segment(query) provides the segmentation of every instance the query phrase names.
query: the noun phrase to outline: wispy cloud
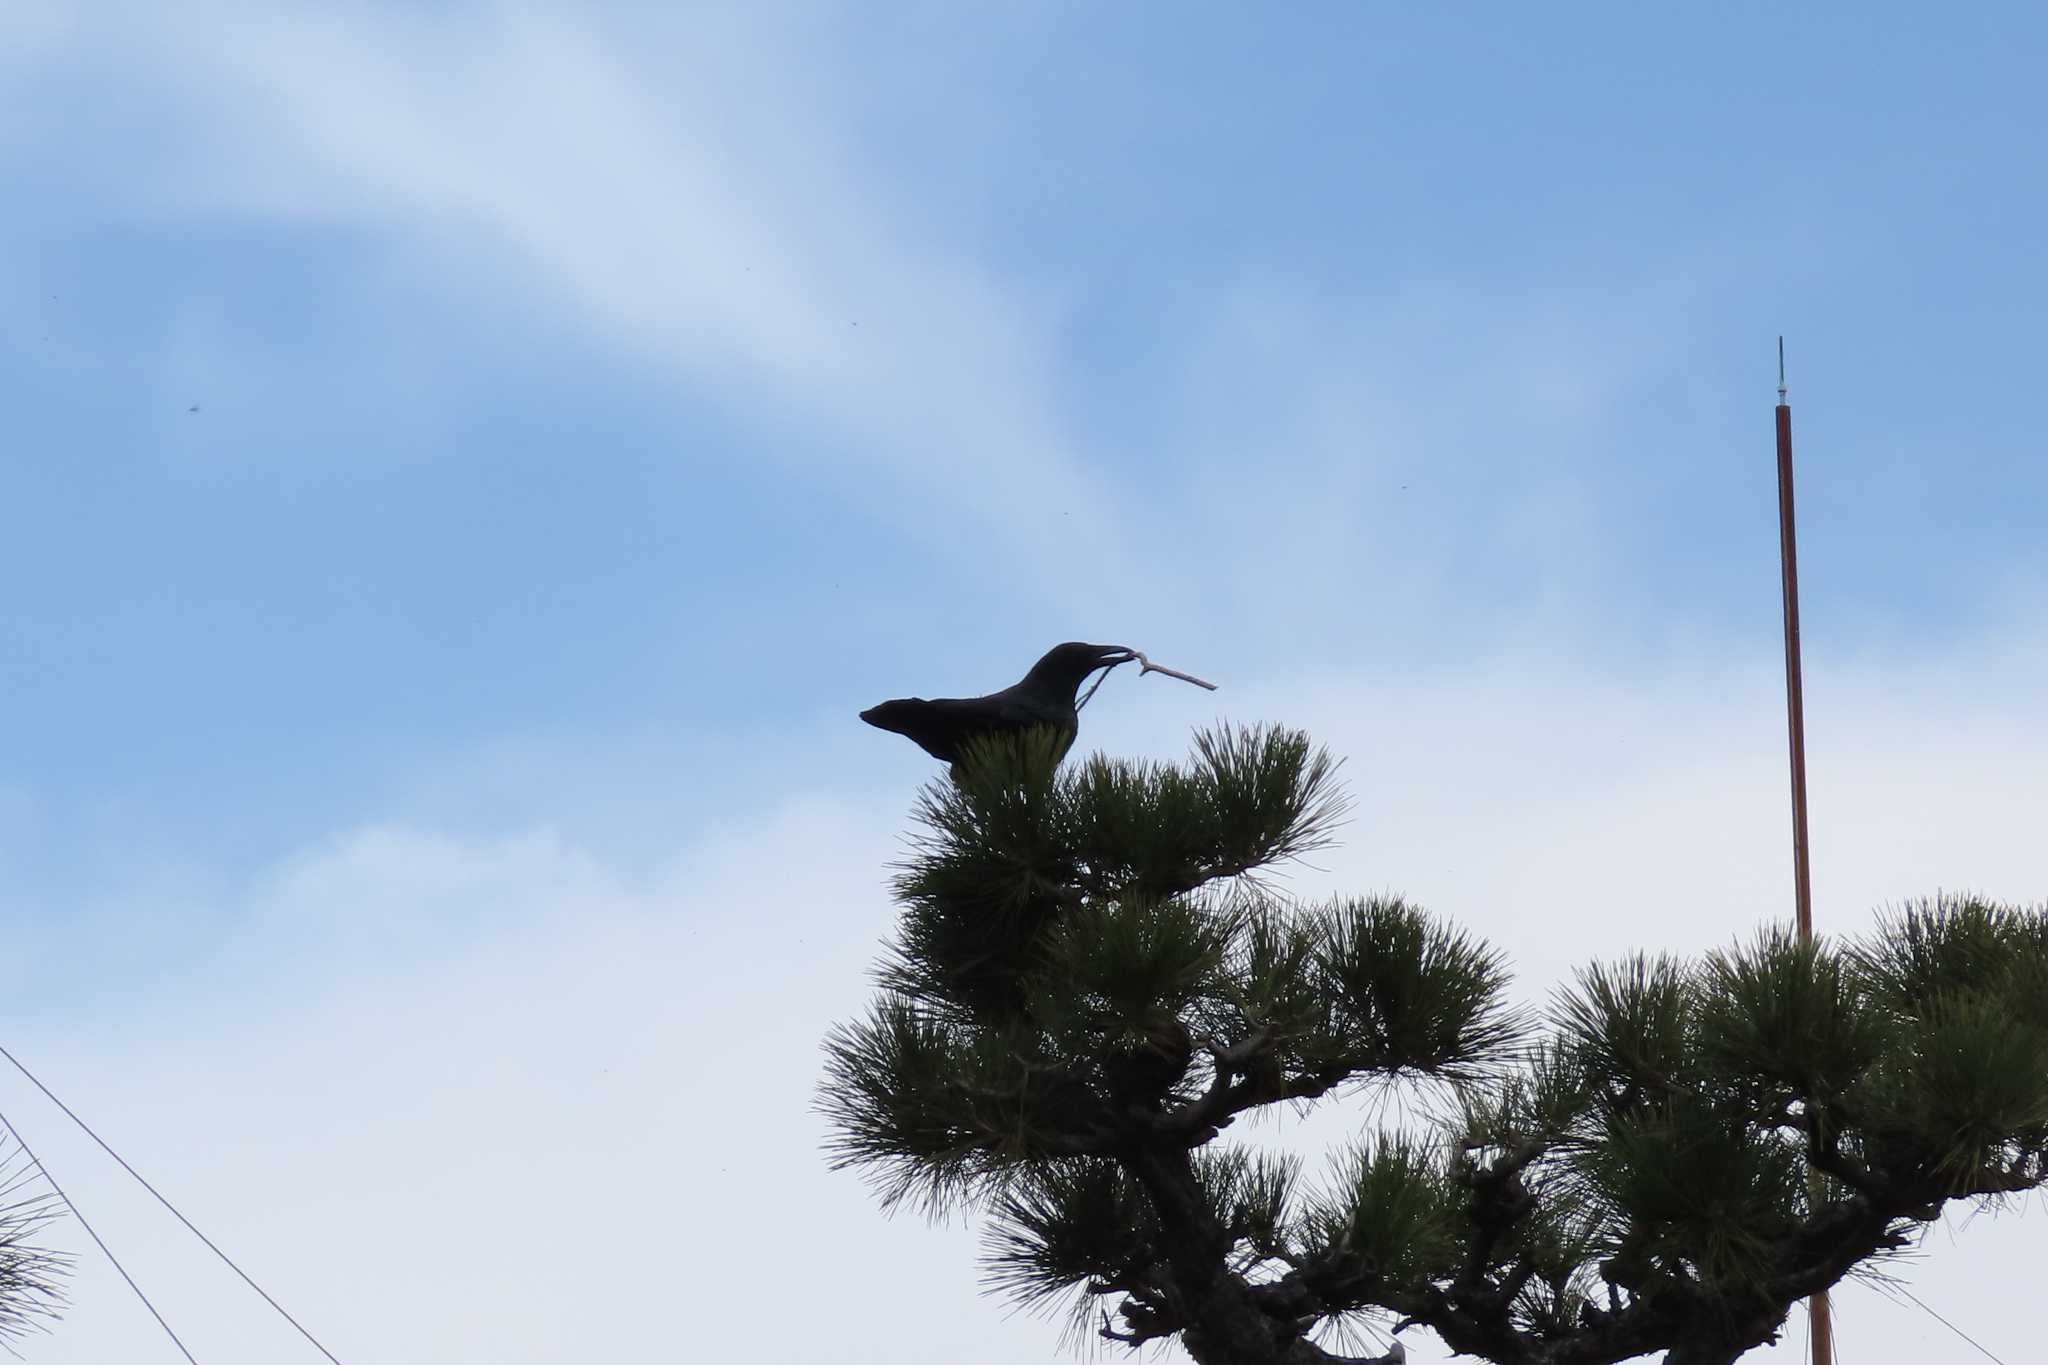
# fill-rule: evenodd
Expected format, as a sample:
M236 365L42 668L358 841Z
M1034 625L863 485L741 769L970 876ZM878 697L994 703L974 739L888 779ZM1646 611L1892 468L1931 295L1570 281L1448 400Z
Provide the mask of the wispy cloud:
M204 3L168 11L142 5L80 18L65 55L74 69L121 82L151 124L129 160L101 171L153 212L331 224L367 233L421 289L456 293L483 319L528 321L537 304L561 327L590 334L656 385L678 385L701 401L742 403L760 429L751 449L859 500L874 513L960 547L992 537L1040 571L1054 570L1069 544L1115 556L1108 496L1057 416L1044 325L970 250L931 236L898 203L885 172L837 130L849 117L843 79L803 28L727 10L624 25L531 5L440 11L284 4L255 13ZM1049 532L1043 509L1063 514Z

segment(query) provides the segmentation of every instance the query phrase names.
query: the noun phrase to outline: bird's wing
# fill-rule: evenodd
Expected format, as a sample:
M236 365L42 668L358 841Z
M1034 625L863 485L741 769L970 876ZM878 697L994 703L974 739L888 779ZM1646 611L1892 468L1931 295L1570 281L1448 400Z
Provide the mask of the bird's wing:
M861 713L861 718L873 726L905 735L934 757L950 763L958 761L960 746L969 738L985 734L1019 730L1049 722L1040 709L1023 700L999 693L977 698L899 699L884 702Z
M903 698L886 701L861 713L861 719L876 727L906 736L932 756L948 763L957 760L959 743L966 736L988 728L985 723L976 724L971 702L958 699Z

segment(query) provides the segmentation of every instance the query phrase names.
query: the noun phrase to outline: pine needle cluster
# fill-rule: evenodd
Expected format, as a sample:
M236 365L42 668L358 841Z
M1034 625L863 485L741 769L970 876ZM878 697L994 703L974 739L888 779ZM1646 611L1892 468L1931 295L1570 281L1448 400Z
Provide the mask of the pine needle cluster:
M14 1142L0 1137L0 1346L12 1351L11 1342L48 1328L67 1304L63 1286L71 1271L71 1257L42 1246L42 1233L61 1216L62 1205L33 1161Z

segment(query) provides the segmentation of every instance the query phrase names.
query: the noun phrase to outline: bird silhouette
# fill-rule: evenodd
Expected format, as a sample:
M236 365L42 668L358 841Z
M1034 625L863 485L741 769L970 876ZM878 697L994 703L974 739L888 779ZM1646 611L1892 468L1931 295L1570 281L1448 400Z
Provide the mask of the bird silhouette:
M1047 727L1061 735L1060 754L1070 747L1078 732L1077 696L1081 683L1092 673L1139 657L1125 646L1069 642L1058 645L1045 654L1018 683L997 692L975 698L904 698L885 701L860 713L860 719L877 728L904 735L934 757L957 767L970 741L989 736L1022 733L1037 727Z

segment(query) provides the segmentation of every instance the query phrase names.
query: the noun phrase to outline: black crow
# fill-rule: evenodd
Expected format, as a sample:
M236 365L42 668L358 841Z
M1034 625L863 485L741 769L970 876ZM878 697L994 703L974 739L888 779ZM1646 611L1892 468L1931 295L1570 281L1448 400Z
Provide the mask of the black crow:
M1076 698L1081 683L1093 672L1138 658L1136 652L1124 647L1071 642L1056 646L1042 657L1018 684L979 698L900 699L885 701L860 713L861 719L878 728L905 735L935 758L957 765L967 741L982 736L1019 733L1044 725L1063 735L1062 754L1079 731Z

